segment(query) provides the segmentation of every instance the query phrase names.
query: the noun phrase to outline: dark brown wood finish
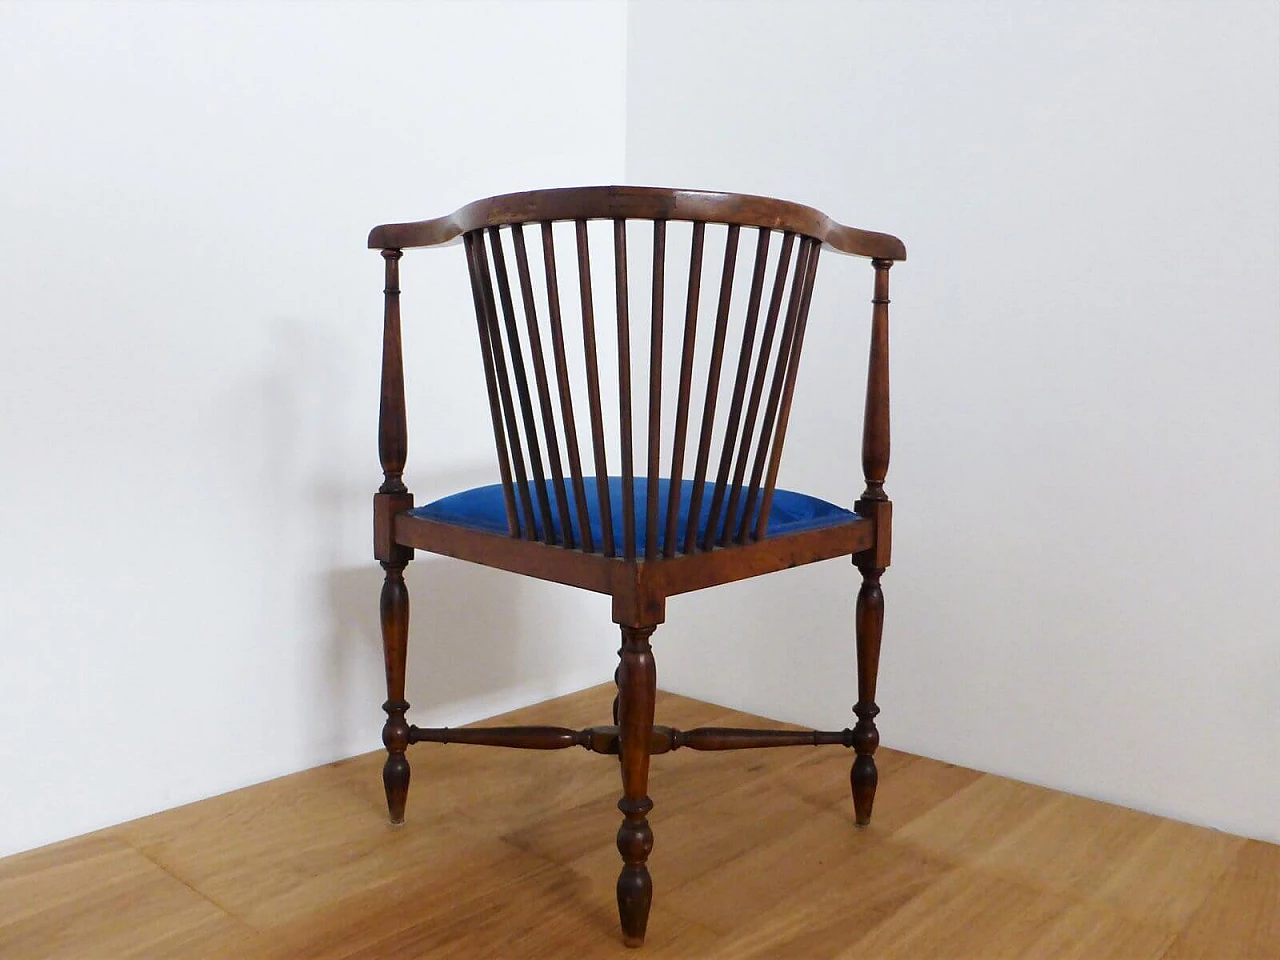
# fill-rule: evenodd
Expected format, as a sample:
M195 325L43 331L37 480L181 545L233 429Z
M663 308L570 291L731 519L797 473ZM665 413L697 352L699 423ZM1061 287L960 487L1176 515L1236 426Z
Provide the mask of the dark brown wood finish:
M409 602L402 574L413 553L413 549L396 541L393 531L394 517L413 507L413 499L402 480L407 454L407 422L405 408L400 307L399 266L401 250L384 250L384 313L378 443L384 479L375 498L375 554L385 571L380 601L380 624L383 643L387 698L383 708L387 715L382 735L388 754L382 774L390 819L395 824L403 821L411 770L404 752L408 744L408 727L405 716L409 707L404 694Z
M574 416L558 289L558 278L555 261L553 223L545 220L542 224L543 250L555 366L571 476L577 512L578 528L577 539L583 550L594 553L594 544L588 520L587 501Z
M522 512L510 530L512 536L522 536L531 540L536 538L532 492L526 468L518 421L512 394L511 385L495 302L484 232L474 234L473 259L478 275L480 294L480 303L489 344L489 351L496 383L501 418L505 425L505 433L515 480L515 490ZM508 514L509 524L513 520Z
M890 458L890 411L888 354L889 348L889 271L893 262L886 260L874 260L875 273L871 343L870 347L862 449L863 466L866 483L861 499L865 501L881 501L888 500L883 489Z
M769 393L765 406L745 503L737 534L737 543L745 543L753 531L758 538L764 532L757 522L757 518L765 519L763 510L756 512L757 500L769 492L761 490L771 450L780 457L781 447L775 440L777 420L788 368L791 359L803 293L804 279L808 274L808 261L816 255L816 242L806 238L801 244L791 282L787 308Z
M784 368L781 357L779 361L780 369L785 369L781 396L764 485L760 511L756 522L755 535L757 539L765 537L773 499L798 371L813 285L815 279L820 246L811 242L802 277L798 272L796 280L800 298L795 326Z
M723 505L741 420L742 409L755 341L755 331L759 316L768 256L770 232L760 227L746 314L743 336L726 427L726 433L703 543L703 551L713 549L720 523L720 510ZM736 507L736 497L730 501L729 512L730 517Z
M764 198L649 188L603 187L509 195L478 202L440 220L375 227L369 242L383 249L386 271L379 452L385 479L375 498L375 555L385 568L381 613L387 680L384 783L392 822L403 820L410 771L404 752L410 743L429 742L550 750L577 747L618 757L624 784L617 844L623 863L616 890L624 941L634 947L643 942L653 890L646 862L653 842L647 786L650 757L683 748L700 751L837 743L856 751L850 778L858 825L870 819L876 784L876 685L884 612L880 578L890 560L892 506L883 489L889 460L888 269L906 254L897 238L838 225L809 207ZM622 635L613 725L575 729L562 727L421 728L408 724L403 691L410 605L403 572L416 548L609 595ZM858 691L855 728L838 731L756 730L706 727L683 731L653 723L656 683L650 639L671 596L838 556L852 557L863 577L856 612ZM508 528L506 536L416 516L403 477L407 448L399 299L400 248L449 242L464 239ZM801 533L767 536L809 315L821 246L873 258L875 287L862 453L866 487L848 521ZM674 402L663 405L666 258L669 221L691 221L691 241ZM632 351L626 221L653 222L648 351ZM571 366L561 306L554 223L574 220L583 365ZM595 322L589 225L592 220L612 221L615 324ZM603 520L600 538L592 536L571 383L585 383L589 440L596 477L594 504ZM711 242L708 226L724 244L714 322L698 329L704 246ZM614 337L618 367L617 420L601 391L600 353ZM692 443L690 518L708 502L709 518L701 537L695 522L680 530L679 493ZM734 290L741 227L757 232L745 302ZM526 224L537 224L545 279L542 303L530 269ZM645 497L638 495L632 413L643 416ZM611 459L621 468L621 495L612 497L605 479ZM700 391L696 439L689 438L695 378ZM633 411L633 386L647 383L642 411ZM735 351L730 394L723 369L728 351ZM539 318L543 308L550 336L550 362ZM659 487L670 484L667 510L660 510ZM781 234L772 267L773 233ZM663 438L671 450L664 473Z
M853 710L858 719L854 731L855 758L850 777L857 825L867 825L870 821L878 779L874 756L880 738L875 721L879 711L875 698L884 615L884 601L880 579L890 559L892 505L883 490L890 454L889 368L889 260L874 260L875 282L862 451L866 488L854 507L860 515L872 519L876 527L875 545L867 552L855 555L855 561L864 579L857 598L856 633L858 672L858 700Z
M511 228L528 334L545 440L562 536L558 542L553 536L546 539L547 543L557 543L572 548L576 544L568 502L568 496L558 443L554 410L546 369L546 364L537 317L537 311L522 224L514 224Z
M479 280L480 268L478 261L482 253L478 251L475 236L468 236L466 244L466 252L471 270L473 299L476 307L478 332L496 450L504 497L504 503L510 536L518 536L520 530L506 438L503 428L503 417L493 353L493 345L484 301Z
M652 270L650 360L648 423L646 527L646 560L656 560L659 554L658 529L661 435L662 359L664 304L666 220L655 220Z
M409 740L409 729L405 717L409 705L404 696L409 613L409 596L403 577L405 562L383 562L385 577L380 600L380 617L388 698L382 707L388 716L383 729L383 741L388 753L382 773L391 823L403 823L410 777L410 768L405 753Z
M815 530L772 537L732 549L683 555L659 562L631 562L573 550L549 549L543 544L475 530L403 513L394 516L393 529L396 542L430 552L617 597L621 591L650 593L654 600L822 560L859 553L875 545L876 524L863 518Z
M503 246L498 228L494 227L488 230L493 259L508 353L511 358L511 368L514 375L533 479L533 495L538 505L543 542L552 543L551 533L553 525L536 423L521 344ZM527 507L529 520L525 534L528 539L533 539L538 535L532 522L532 509ZM496 329L496 321L491 328Z
M627 946L640 946L644 940L652 897L652 881L646 864L653 845L653 835L646 817L653 804L647 793L650 748L655 712L656 676L650 644L654 626L628 626L621 626L622 640L619 677L619 748L624 795L617 805L624 817L617 834L617 846L624 863L617 882L617 900L624 941Z
M379 455L384 477L378 492L385 494L399 494L408 493L402 477L407 455L407 424L405 408L400 306L399 267L402 251L394 248L381 251L384 262L384 311L378 441Z
M879 579L884 569L858 564L864 578L857 597L856 622L858 675L858 700L853 710L858 719L855 727L853 745L857 753L849 776L857 825L866 827L870 822L878 779L874 753L879 744L879 734L875 722L880 708L874 703L884 614L884 601Z
M751 442L768 371L767 358L770 354L783 298L790 259L795 237L793 233L785 233L773 285L755 373L742 432L743 441L740 445L724 525L719 540L720 546L729 546L737 535L740 525L734 522L752 447ZM749 515L751 506L746 506L742 515L744 519Z
M620 697L614 697L614 724L581 729L553 726L523 726L440 728L422 728L411 725L408 729L408 743L426 742L491 746L516 749L557 750L580 746L591 752L618 756L621 730L618 720ZM697 751L719 751L796 746L840 745L853 747L855 732L848 728L836 731L700 727L685 731L666 726L652 725L648 750L650 757L685 748Z
M624 549L623 555L626 560L635 560L637 535L635 509L634 454L632 431L631 375L628 272L627 265L626 220L614 220L614 247L619 395L619 417L621 437L621 472L622 478Z
M431 220L377 226L369 233L368 246L372 249L423 247L447 243L477 228L519 222L590 219L682 220L755 226L798 233L813 237L840 252L863 257L905 260L905 247L897 237L838 224L817 210L800 204L763 197L705 191L629 186L595 186L532 191L492 197L469 204L446 216Z
M669 474L670 487L665 532L663 540L663 555L669 558L675 555L679 512L680 492L682 484L695 346L705 230L705 223L694 222L686 302L684 332L681 356L671 467Z
M736 262L740 227L731 224L728 229L709 369L705 394L697 455L693 479L694 483L688 514L691 519L699 516L715 424L715 414ZM684 552L693 553L697 544L697 525L691 521L687 526Z
M599 478L608 476L597 353L588 240L586 220L578 220L576 226L578 265L590 423L596 475ZM615 557L611 504L608 483L597 483L596 490L602 524L602 548L605 556Z

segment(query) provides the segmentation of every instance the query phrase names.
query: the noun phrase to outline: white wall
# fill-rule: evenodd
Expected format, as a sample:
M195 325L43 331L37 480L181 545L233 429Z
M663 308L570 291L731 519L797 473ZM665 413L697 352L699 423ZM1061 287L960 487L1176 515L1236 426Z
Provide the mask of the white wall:
M1280 17L1275 3L633 3L628 23L628 180L755 192L808 201L841 220L902 235L911 258L893 271L894 456L887 488L898 504L894 566L884 578L888 614L879 695L885 744L1257 837L1280 841L1280 190ZM655 644L662 686L794 721L844 726L854 694L851 569L834 562L672 601ZM782 481L848 504L861 488L858 443L871 273L864 263L830 256L823 262Z
M80 4L0 3L0 511L0 855L378 746L384 694L376 615L379 572L371 556L370 498L380 479L375 443L382 260L363 245L373 223L440 215L475 197L520 188L622 178L625 8L621 3ZM607 601L437 558L410 566L415 605L408 695L421 722L460 722L609 679L615 651ZM411 435L408 481L421 500L491 478L493 457L462 254L457 249L407 254L403 266Z
M617 181L625 179L756 191L810 201L841 218L903 235L912 258L894 271L895 441L889 488L900 508L881 686L885 743L1269 839L1280 839L1280 612L1273 596L1280 569L1280 339L1277 20L1274 5L715 4L513 3L480 4L0 4L0 730L0 855L377 746L383 695L375 612L379 572L370 559L369 498L378 481L375 440L381 263L362 243L372 222L440 214L473 197L526 186ZM615 657L607 601L445 560L422 558L409 567L415 608L408 691L419 723L459 722L607 679ZM852 696L852 572L834 562L675 600L656 639L663 686L791 719L843 726ZM407 478L421 500L491 478L493 463L460 252L410 253L403 264L412 440ZM825 258L783 480L844 503L853 498L870 273L863 263Z

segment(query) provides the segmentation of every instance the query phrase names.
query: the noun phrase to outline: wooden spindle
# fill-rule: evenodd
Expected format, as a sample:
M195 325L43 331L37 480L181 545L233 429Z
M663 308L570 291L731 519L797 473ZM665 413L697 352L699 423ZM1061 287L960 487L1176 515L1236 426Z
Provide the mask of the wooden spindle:
M581 730L551 726L528 726L453 728L421 728L412 725L409 730L409 743L425 742L493 746L516 749L551 750L564 749L574 746L590 747L596 736L591 729Z
M541 336L537 318L536 305L522 224L513 224L512 236L531 352L547 450L548 465L551 473L563 545L572 549L576 543L569 507L569 499L561 459L554 412Z
M403 253L398 249L386 249L381 252L384 262L384 319L378 444L380 461L385 478L378 491L384 494L402 494L408 492L402 477L407 455L407 428L404 391L403 356L401 332L399 274L398 265Z
M629 297L626 238L626 220L614 219L614 245L620 438L621 444L622 505L623 517L623 555L626 560L634 560L636 556L636 528L633 438L632 431L632 399L629 316Z
M735 380L722 446L722 452L703 542L703 550L711 550L715 544L720 523L720 512L723 505L740 424L743 405L755 342L755 337L762 297L770 237L770 229L758 228L757 247Z
M403 578L406 561L382 561L385 574L380 600L380 623L383 645L388 698L382 707L388 716L383 728L383 739L387 754L383 769L384 788L391 823L403 823L410 777L410 767L405 754L409 741L409 727L405 718L409 705L405 700L405 677L409 613L409 594Z
M739 527L738 509L755 432L756 421L767 375L769 361L784 294L788 269L796 235L787 231L784 235L777 265L754 375L746 412L723 526L719 541L720 545L727 546L735 537ZM744 510L743 517L749 512Z
M660 469L663 324L664 316L666 220L655 220L654 227L652 277L649 376L646 516L646 560L654 560L658 555Z
M766 401L745 503L738 529L737 542L745 545L755 527L756 509L772 439L798 317L804 276L814 243L807 237L801 244L797 257L794 275L791 282L787 309L768 397Z
M763 491L761 506L756 524L755 537L760 540L765 537L775 489L795 387L813 288L821 246L815 240L810 246L802 283L801 299L798 316L786 367L786 374Z
M559 299L558 278L554 250L553 224L545 220L542 224L542 240L550 322L558 387L563 420L564 434L579 525L578 538L584 552L595 552L594 540L590 528L585 489L574 418Z
M698 524L711 447L732 290L736 264L740 226L731 224L728 229L713 338L712 350L709 363L699 443L696 459L684 547L684 553L693 553L697 545Z
M548 543L554 542L554 533L546 480L541 455L536 421L531 398L500 232L497 227L490 227L488 231L494 261L495 273L512 370L514 374L533 480L533 493L538 505L541 522L541 539ZM533 539L537 532L531 514L526 533Z
M517 497L522 511L519 527L512 535L520 535L529 540L537 539L536 526L531 487L526 469L517 416L496 307L483 230L475 232L475 259L479 269L481 296L491 347L495 374L511 457Z
M585 220L577 220L576 235L581 311L583 328L589 412L596 476L596 490L601 519L602 553L608 557L615 557L615 553L602 409L593 305L587 224Z
M875 280L862 453L866 489L855 505L856 513L875 522L875 546L854 558L863 578L857 601L856 622L858 677L858 700L853 709L858 721L854 729L854 747L857 753L850 776L857 825L866 825L870 822L878 779L874 755L880 739L875 721L880 711L875 700L885 606L880 579L890 560L892 508L883 488L890 457L889 356L889 271L893 261L874 259Z
M408 630L409 598L402 574L414 551L395 543L392 531L394 514L413 507L413 499L402 480L407 454L407 427L405 407L398 265L403 252L398 249L384 249L384 313L378 447L384 479L375 498L375 553L385 572L380 601L380 627L383 642L387 699L382 706L387 716L382 732L387 754L383 769L384 789L391 823L403 823L411 771L405 753L408 743L408 725L404 717L409 707L404 694Z
M670 749L687 748L698 751L717 751L770 748L786 746L851 745L854 731L848 729L836 731L800 730L769 730L705 727L686 731L670 730Z
M484 372L489 403L509 534L514 537L520 535L520 526L516 504L506 440L502 423L503 418L494 364L493 350L479 278L480 266L476 238L478 234L474 232L464 236L464 248L467 256L477 320Z
M408 725L408 744L427 742L443 744L473 745L528 750L559 750L579 746L590 752L621 757L619 746L622 736L619 724L619 698L615 698L613 725L575 729L557 726L502 726L498 727L426 728ZM650 757L685 748L696 751L727 751L745 749L764 749L793 746L854 745L855 731L849 728L833 731L700 727L685 731L655 724L651 728L648 749Z
M872 261L875 272L872 325L862 450L863 468L867 485L860 499L870 501L887 501L884 487L890 456L889 340L889 271L894 261L876 259Z
M673 557L677 547L677 534L682 486L682 474L685 451L695 344L705 227L703 222L694 222L693 231L681 362L668 496L668 508L663 545L664 557Z

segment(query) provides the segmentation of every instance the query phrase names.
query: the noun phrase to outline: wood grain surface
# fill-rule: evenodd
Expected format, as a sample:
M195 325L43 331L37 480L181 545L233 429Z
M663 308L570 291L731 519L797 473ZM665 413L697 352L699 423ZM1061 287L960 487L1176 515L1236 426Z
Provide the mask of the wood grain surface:
M659 888L644 948L628 953L617 936L613 894L618 871L617 765L581 750L515 752L454 745L416 747L412 816L399 828L386 823L381 751L292 775L0 861L0 957L10 960L232 957L247 960L649 956L727 958L1089 958L1093 960L1260 960L1280 956L1280 848L881 748L875 818L867 829L855 829L847 791L848 754L820 748L694 754L683 750L653 758L648 784L656 842L647 863ZM608 722L614 686L607 684L485 722L585 726ZM679 727L774 725L770 721L659 691L657 721Z

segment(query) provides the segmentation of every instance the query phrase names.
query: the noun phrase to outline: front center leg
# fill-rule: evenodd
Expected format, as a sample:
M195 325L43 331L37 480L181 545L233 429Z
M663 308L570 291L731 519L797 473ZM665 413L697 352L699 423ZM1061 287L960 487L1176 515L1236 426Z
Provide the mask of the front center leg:
M617 899L624 944L636 948L643 944L652 898L652 881L646 864L654 841L647 817L653 803L646 793L656 696L656 674L649 640L655 628L623 625L618 678L618 707L619 749L624 794L617 806L625 817L617 833L617 846L624 862L617 884Z

